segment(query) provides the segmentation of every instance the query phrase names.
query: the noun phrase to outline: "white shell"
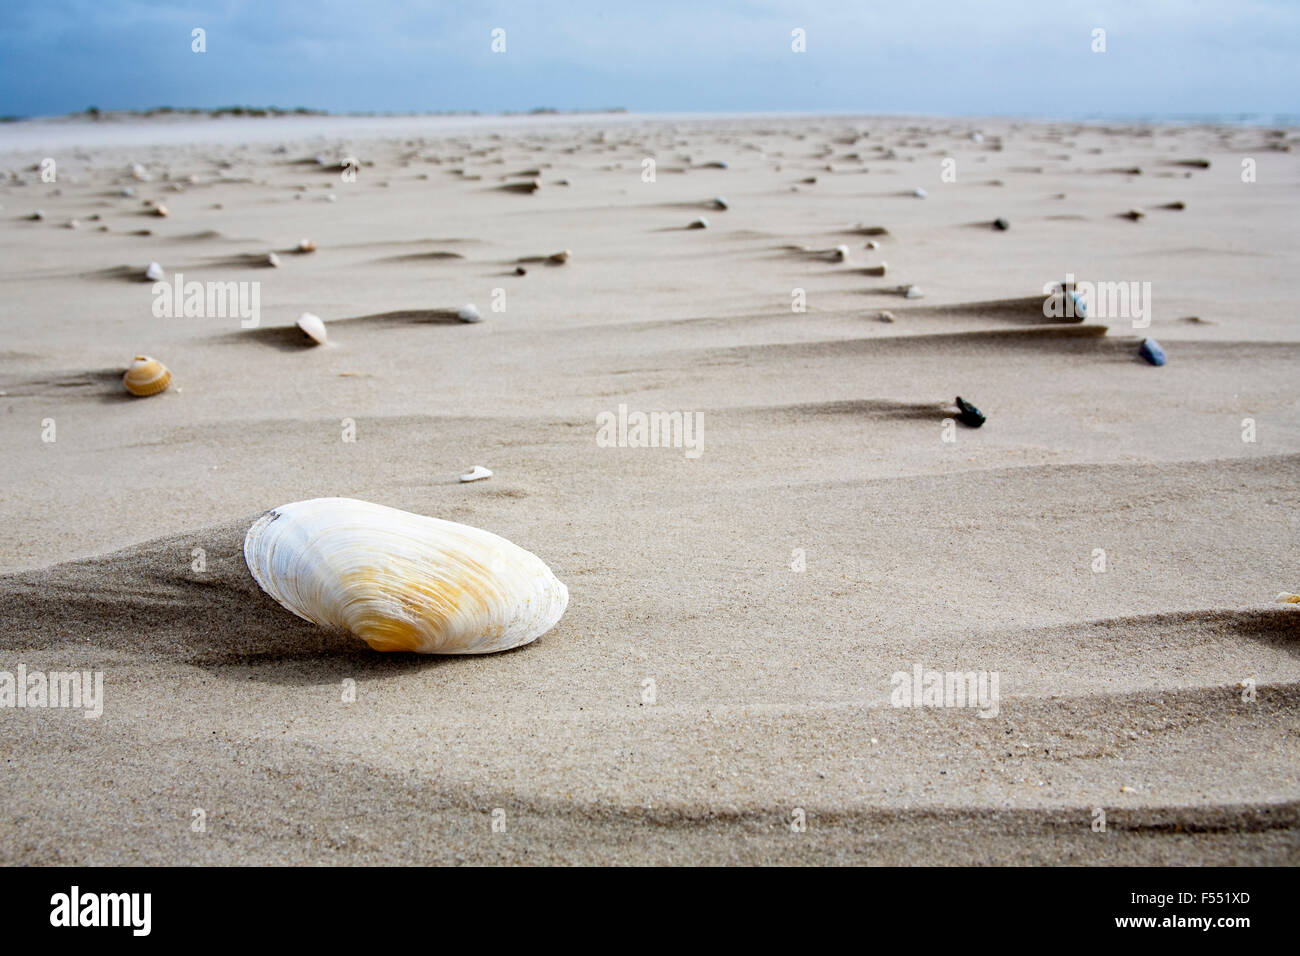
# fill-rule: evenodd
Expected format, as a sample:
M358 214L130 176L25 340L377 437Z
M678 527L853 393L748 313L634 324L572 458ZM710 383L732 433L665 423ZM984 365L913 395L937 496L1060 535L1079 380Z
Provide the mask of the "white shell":
M922 188L918 187L914 189L912 194L917 198L927 198L927 192Z
M244 549L246 564L260 588L293 613L320 626L349 630L378 651L410 651L433 654L479 654L505 650L529 643L553 627L568 605L568 590L538 557L491 532L354 499L322 498L288 504L270 511L255 522L246 535Z
M164 277L164 269L156 262L151 262L145 271L145 279L152 281L161 281Z
M475 323L483 320L476 306L472 304L466 304L457 311L457 317L460 321L468 323Z
M277 268L281 265L278 255L274 252L268 253L266 262L268 266Z
M462 482L471 482L492 477L493 473L492 471L483 466L475 465L469 472L461 475L459 479Z
M298 319L296 324L308 337L318 344L324 345L327 340L327 332L323 320L311 313L303 313Z

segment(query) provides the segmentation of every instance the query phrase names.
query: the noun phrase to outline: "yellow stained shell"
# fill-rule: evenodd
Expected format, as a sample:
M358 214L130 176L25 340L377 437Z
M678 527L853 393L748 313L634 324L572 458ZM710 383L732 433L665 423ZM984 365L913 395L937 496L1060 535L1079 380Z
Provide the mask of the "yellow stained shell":
M165 390L170 385L171 375L168 369L155 359L148 356L136 356L124 376L123 380L126 390L135 396L149 396Z
M472 527L353 499L326 498L297 502L278 507L259 518L247 532L243 548L247 566L260 588L292 613L324 627L350 631L378 651L410 651L427 654L484 654L518 647L536 639L557 623L568 603L568 591L539 557L492 533Z

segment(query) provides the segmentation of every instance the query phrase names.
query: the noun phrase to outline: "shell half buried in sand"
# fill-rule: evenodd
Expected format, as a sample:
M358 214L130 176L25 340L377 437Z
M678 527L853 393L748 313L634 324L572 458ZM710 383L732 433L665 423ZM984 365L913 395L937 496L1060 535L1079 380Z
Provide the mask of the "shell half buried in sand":
M148 356L136 356L124 375L123 382L127 391L136 396L150 396L166 390L171 381L171 374L168 369L155 359Z
M494 534L476 528L353 499L321 498L288 504L266 513L250 527L243 546L247 566L261 589L294 614L322 626L350 631L378 651L409 651L428 654L480 654L506 650L529 643L554 627L568 605L568 590L537 556Z

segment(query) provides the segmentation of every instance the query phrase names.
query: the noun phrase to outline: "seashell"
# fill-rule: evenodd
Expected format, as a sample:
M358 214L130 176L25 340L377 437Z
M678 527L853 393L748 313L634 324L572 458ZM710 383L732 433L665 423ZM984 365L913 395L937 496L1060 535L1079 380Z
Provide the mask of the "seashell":
M848 260L849 256L849 250L847 245L839 245L830 250L830 258L836 262L844 262Z
M956 399L956 404L959 410L959 417L962 422L973 428L979 428L985 423L986 417L977 407L958 396Z
M877 315L877 319L882 322L889 323L895 322L895 317L892 312L886 311L880 311Z
M146 269L144 275L146 280L157 282L162 280L165 274L163 268L156 262L151 262Z
M153 210L153 215L160 217L166 217L169 215L169 211L165 205L161 204L157 204Z
M571 254L570 250L566 249L548 256L546 261L553 264L563 264L567 262Z
M135 192L133 188L127 185L120 190L120 196L128 198L132 198L135 196Z
M324 627L348 630L379 651L410 651L429 654L477 654L501 651L527 644L551 629L567 608L568 590L537 556L488 531L354 499L322 498L288 504L267 512L251 526L244 541L244 557L251 574L261 589L294 614Z
M470 472L461 475L459 479L462 482L470 482L492 477L493 472L483 466L475 465Z
M901 287L901 293L905 298L914 299L923 297L922 291L914 285L910 285Z
M80 226L80 222L74 218L67 221L66 228L74 230L78 229Z
M1145 338L1142 342L1139 349L1139 355L1154 366L1162 366L1166 364L1166 356L1160 345L1153 338Z
M301 238L295 250L300 253L310 253L316 251L316 245L312 240L305 238Z
M476 323L482 321L482 318L477 307L471 303L463 306L457 311L456 316L460 321L468 323Z
M719 196L714 198L711 202L712 208L720 210L726 210L730 207L724 197Z
M161 392L167 388L171 381L171 373L159 362L150 356L134 356L133 362L124 375L123 382L127 391L136 396L148 396Z
M880 244L873 240L868 240L864 247L869 250L875 250L880 248Z
M297 327L315 343L321 345L325 344L327 340L326 326L321 318L311 313L303 313L297 320Z
M690 229L706 229L710 226L706 217L699 217L690 223L687 228Z
M870 267L865 267L861 270L864 275L877 277L884 276L887 270L887 263L879 263L879 265Z
M912 191L912 195L917 198L927 198L927 192L923 188L917 187Z
M1277 595L1274 603L1293 604L1300 604L1300 594L1296 594L1287 592L1282 592Z
M280 261L277 254L274 251L267 254L266 264L271 267L280 267Z
M140 163L133 163L131 167L131 173L134 178L139 181L150 181L152 177Z

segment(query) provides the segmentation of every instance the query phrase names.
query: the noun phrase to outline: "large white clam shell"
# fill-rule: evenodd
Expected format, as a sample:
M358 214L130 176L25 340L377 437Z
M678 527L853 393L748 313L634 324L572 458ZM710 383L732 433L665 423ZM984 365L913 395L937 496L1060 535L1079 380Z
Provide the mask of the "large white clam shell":
M265 513L248 531L243 547L247 566L260 587L292 613L325 627L346 629L380 651L410 651L433 654L479 654L505 650L527 644L549 630L560 618L569 602L567 589L537 556L488 531L354 499L322 498L288 504Z

